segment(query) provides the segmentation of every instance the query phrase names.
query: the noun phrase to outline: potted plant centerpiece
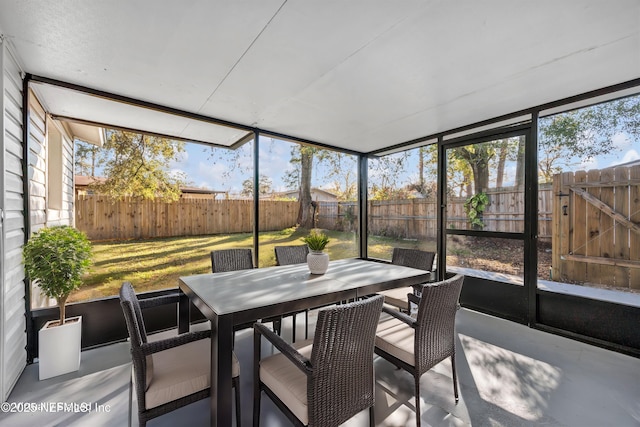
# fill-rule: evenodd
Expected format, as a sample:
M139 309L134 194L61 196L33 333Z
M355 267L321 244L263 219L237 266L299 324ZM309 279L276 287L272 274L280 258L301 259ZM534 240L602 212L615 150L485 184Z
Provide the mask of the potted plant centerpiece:
M90 265L92 252L90 242L85 234L70 226L55 226L44 228L34 233L23 248L23 260L26 272L30 279L34 281L48 298L55 298L60 312L60 318L46 323L39 332L39 376L40 380L78 370L80 363L82 317L66 318L65 313L66 302L71 292L77 289L82 283L82 276Z
M320 275L326 273L329 263L329 255L323 251L329 241L327 235L317 230L312 230L309 234L302 239L304 243L306 243L309 248L309 253L307 256L307 263L311 274L318 274Z

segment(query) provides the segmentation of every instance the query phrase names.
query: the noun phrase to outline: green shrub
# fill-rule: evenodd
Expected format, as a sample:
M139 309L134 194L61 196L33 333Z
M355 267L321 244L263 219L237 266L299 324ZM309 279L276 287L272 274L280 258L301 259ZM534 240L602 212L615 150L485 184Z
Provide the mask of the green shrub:
M67 226L54 226L41 229L33 234L23 249L23 260L26 272L30 279L36 281L43 293L50 298L56 298L57 303L60 310L60 323L63 324L65 320L65 304L70 293L78 288L82 283L82 276L90 266L92 253L91 244L86 235L74 228Z

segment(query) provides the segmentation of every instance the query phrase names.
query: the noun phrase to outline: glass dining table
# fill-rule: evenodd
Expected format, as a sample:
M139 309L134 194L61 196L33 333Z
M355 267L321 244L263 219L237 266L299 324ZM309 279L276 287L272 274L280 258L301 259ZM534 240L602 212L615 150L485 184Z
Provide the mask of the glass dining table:
M180 332L189 331L190 306L192 302L212 324L211 345L211 426L232 426L232 356L234 327L263 319L361 297L392 288L416 285L430 281L430 272L381 262L351 258L330 262L328 271L323 275L311 275L306 264L301 264L179 277L180 298L178 322Z

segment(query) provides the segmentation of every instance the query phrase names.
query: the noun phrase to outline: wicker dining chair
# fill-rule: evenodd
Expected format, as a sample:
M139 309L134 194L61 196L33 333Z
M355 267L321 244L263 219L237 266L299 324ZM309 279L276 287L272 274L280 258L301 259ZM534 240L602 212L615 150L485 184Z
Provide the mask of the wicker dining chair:
M284 265L301 264L307 262L307 257L309 250L307 245L292 245L290 246L275 246L274 248L276 259L277 265Z
M227 249L211 251L211 256L212 272L217 273L254 269L252 248L235 248L233 249ZM272 322L274 329L280 333L280 326L281 316L275 318L263 319L263 322L268 323ZM253 322L234 326L234 330L239 330L253 327Z
M254 323L254 403L253 426L258 427L260 422L260 402L262 390L283 412L295 426L337 426L363 410L369 408L370 425L374 427L374 383L373 352L375 333L383 302L383 297L375 296L352 303L334 306L319 311L314 338L290 345L262 324ZM261 337L266 340L281 352L261 359Z
M458 401L458 387L455 363L455 317L459 306L458 302L463 282L464 276L458 274L451 278L437 283L423 285L421 289L422 295L420 299L411 293L407 296L419 305L416 319L394 309L383 307L383 312L376 332L375 353L413 375L415 386L415 398L416 426L420 427L420 377L434 366L450 356L451 360L454 393L456 404Z
M211 330L204 330L177 335L170 338L159 339L147 334L141 309L171 303L176 303L178 299L176 295L138 300L131 283L125 281L120 290L120 301L130 338L132 359L132 373L129 392L129 425L131 424L132 400L132 391L134 381L138 406L138 418L140 426L145 426L149 420L210 396ZM239 363L234 353L232 368L232 378L235 395L237 425L240 425Z
M424 251L416 249L394 248L392 255L392 264L404 266L428 271L432 271L435 252ZM405 313L409 313L411 308L407 296L408 293L414 293L415 287L405 287L378 292L385 297L385 303L396 307Z
M292 245L290 246L275 246L274 248L277 265L290 265L306 263L307 257L309 250L307 245ZM303 312L297 312L292 314L292 341L295 342L296 338L296 322L297 314L301 313ZM308 309L303 311L305 315L305 339L308 339ZM278 334L280 334L280 329L278 329Z
M250 269L254 268L253 260L252 249L248 248L235 248L233 249L215 250L211 252L211 259L212 271L213 273L220 272L224 272Z

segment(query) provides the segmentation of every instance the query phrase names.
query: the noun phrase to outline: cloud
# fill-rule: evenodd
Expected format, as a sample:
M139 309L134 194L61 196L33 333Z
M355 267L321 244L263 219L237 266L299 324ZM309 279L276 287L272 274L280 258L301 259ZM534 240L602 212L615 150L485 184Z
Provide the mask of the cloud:
M189 162L189 155L188 151L184 150L186 151L178 153L177 154L176 158L171 160L170 165L171 168L176 168L187 167Z
M616 133L612 138L612 143L614 147L622 151L623 150L631 146L632 142L628 135L625 133Z
M188 176L184 170L177 168L173 168L168 171L168 175L173 178L183 179L187 178L188 180Z
M578 170L589 170L598 169L598 159L596 158L588 158L582 160L579 165Z
M633 161L638 160L640 159L640 154L634 149L629 149L625 154L622 159L622 163L625 163Z

